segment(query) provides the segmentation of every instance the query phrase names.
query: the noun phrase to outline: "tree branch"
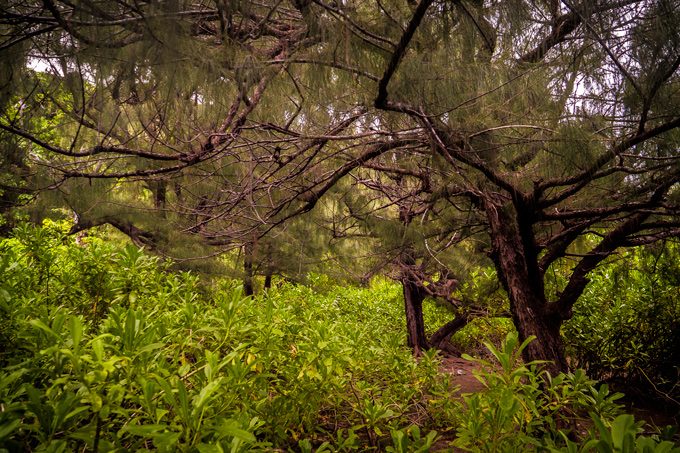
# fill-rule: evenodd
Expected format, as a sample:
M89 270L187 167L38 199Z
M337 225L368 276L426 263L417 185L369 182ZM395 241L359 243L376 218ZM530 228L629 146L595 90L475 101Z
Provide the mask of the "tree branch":
M378 84L378 94L374 102L375 107L381 109L385 109L389 108L388 103L388 93L387 88L392 77L396 71L405 54L411 40L422 20L429 6L432 4L433 0L421 0L416 9L394 52L382 77Z
M128 236L134 244L140 247L144 247L150 250L156 250L155 241L156 239L153 233L143 230L138 228L130 222L110 216L105 216L96 220L82 220L79 218L77 223L71 228L68 234L72 235L91 228L107 224L112 226Z

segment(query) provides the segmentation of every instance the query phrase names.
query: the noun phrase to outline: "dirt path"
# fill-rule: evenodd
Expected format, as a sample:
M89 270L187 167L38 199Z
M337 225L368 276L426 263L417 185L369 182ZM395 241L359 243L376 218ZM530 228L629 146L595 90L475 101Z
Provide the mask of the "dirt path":
M439 371L450 374L453 378L453 385L459 386L460 388L458 392L460 394L477 392L483 389L484 387L474 375L472 371L479 369L479 365L477 363L456 357L443 357Z

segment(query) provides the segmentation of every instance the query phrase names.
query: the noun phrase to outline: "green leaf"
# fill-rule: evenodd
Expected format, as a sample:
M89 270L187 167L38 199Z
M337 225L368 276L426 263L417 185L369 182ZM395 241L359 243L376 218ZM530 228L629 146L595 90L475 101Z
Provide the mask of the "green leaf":
M23 368L8 374L0 374L0 391L8 387L29 371Z
M48 335L58 340L59 339L59 335L55 332L48 326L38 319L33 319L29 321L29 324L38 329L42 331Z
M82 339L83 333L83 325L81 320L78 316L73 316L70 320L69 328L74 348L77 352L79 350L79 346Z
M179 408L178 408L180 415L186 423L193 421L193 415L189 408L189 404L186 386L184 384L182 380L178 380L177 383L177 397L179 404Z
M212 444L201 443L197 445L197 449L198 449L200 453L224 453L224 451L219 443L213 444Z
M626 449L633 447L630 444L636 433L635 425L633 416L629 414L622 414L613 421L611 430L612 436L612 441L615 448L622 451L630 451Z
M231 437L239 439L243 441L252 443L256 441L255 436L251 433L241 428L241 425L235 420L231 419L227 419L218 425L217 431L221 437Z
M81 406L77 408L68 413L64 418L64 421L66 421L85 411L86 411L90 408L87 406Z
M612 437L610 431L606 428L604 424L598 415L592 412L590 415L593 422L597 428L603 441L612 446Z
M21 424L21 420L20 419L16 419L6 423L0 425L0 440L2 440L8 436L18 428Z
M154 343L146 345L138 349L138 353L148 352L163 348L165 345L165 343L163 343L157 342L159 343Z
M219 378L209 383L204 387L202 388L198 395L194 398L192 402L194 407L194 412L199 411L207 402L210 399L214 392L218 390L222 382L222 378Z
M173 406L177 403L173 393L173 390L169 382L160 376L154 374L153 377L158 384L161 388L163 392L163 398L168 405Z
M93 393L90 398L92 408L93 412L99 412L101 409L103 405L103 401L100 395Z
M123 427L122 430L136 436L148 437L154 434L160 433L167 429L167 425L150 424L146 425L128 425Z
M152 440L155 447L157 447L159 451L175 451L175 446L180 438L181 433L168 431L168 432L159 433L152 436Z
M91 341L91 343L92 349L94 353L97 360L97 361L101 362L103 360L104 352L104 345L101 339L102 338L96 338Z

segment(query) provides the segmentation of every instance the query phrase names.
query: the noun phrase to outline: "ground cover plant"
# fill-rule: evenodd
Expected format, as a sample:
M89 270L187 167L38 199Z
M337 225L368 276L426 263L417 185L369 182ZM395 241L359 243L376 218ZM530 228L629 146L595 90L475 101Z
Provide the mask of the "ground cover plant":
M679 451L669 440L672 432L641 436L642 426L620 412L616 395L579 372L547 378L539 363L522 364L519 357L527 342L520 343L513 331L499 344L488 343L490 359L478 374L485 390L460 399L452 375L439 372L439 354L431 350L416 360L405 345L400 286L385 280L377 280L368 288L349 288L323 284L316 291L306 286L285 284L258 297L244 298L240 287L228 281L202 283L192 274L170 271L170 266L136 248L89 236L78 246L64 224L47 222L43 227L22 226L0 244L0 308L3 317L0 383L0 447L6 451L286 451L424 451L456 448L468 451Z

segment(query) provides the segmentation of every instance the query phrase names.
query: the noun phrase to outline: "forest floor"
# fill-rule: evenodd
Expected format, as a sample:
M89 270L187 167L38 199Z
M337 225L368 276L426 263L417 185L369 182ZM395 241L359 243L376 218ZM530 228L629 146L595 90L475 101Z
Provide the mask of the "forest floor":
M615 390L619 390L625 393L628 390L629 392L620 402L624 405L625 411L634 415L637 420L643 420L649 424L653 431L654 427L662 428L669 425L680 427L680 405L676 403L664 402L660 399L660 395L646 395L639 394L634 396L630 393L630 389L619 389L614 387Z
M451 374L453 377L453 385L461 387L458 391L459 394L472 393L482 390L484 387L482 383L474 376L474 371L479 369L479 364L475 362L456 357L443 357L440 368L441 372Z

